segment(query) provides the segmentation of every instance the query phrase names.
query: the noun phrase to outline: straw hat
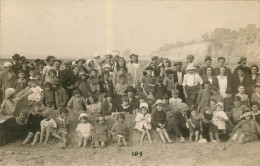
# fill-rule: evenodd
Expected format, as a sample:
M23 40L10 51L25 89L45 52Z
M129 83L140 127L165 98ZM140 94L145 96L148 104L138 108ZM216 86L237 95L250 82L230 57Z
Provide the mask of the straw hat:
M159 104L165 105L165 101L160 99L156 100L156 101L154 105L155 106L157 106Z
M144 107L148 110L149 110L149 107L147 103L140 103L140 110L143 106Z
M190 65L187 65L186 71L191 70L195 70L195 68L193 64L188 64Z
M88 115L85 113L81 113L79 117L79 121L82 117L84 117L88 118Z

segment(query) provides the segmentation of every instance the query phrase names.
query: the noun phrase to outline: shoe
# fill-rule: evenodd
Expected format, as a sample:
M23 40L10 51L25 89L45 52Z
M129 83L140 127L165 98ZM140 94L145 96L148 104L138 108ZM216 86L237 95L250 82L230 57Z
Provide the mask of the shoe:
M185 140L182 136L181 139L180 143L181 141L181 143L185 143Z
M216 140L217 142L221 142L221 140Z
M213 143L214 143L218 142L215 140L210 141Z

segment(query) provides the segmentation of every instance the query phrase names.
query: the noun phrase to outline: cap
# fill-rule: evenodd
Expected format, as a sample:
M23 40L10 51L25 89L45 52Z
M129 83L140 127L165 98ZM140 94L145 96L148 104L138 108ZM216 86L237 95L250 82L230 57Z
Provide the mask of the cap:
M8 67L12 66L12 63L10 62L5 62L4 65L4 67Z
M154 69L150 66L146 67L146 70L152 70Z
M150 59L155 60L159 59L159 57L158 56L154 56Z
M247 58L243 56L241 56L238 62L239 65L243 60L247 60Z
M193 55L189 55L188 54L187 59L194 59L194 56Z
M156 101L154 105L155 106L157 106L159 104L165 105L165 101L160 99L156 100Z
M130 92L130 91L134 92L135 90L136 89L132 86L128 86L125 92Z
M83 61L83 64L86 63L86 60L81 58L77 58L75 62L77 65L78 61L82 60L80 61Z
M88 115L85 113L81 113L79 117L79 119L80 121L82 117L84 117L88 118Z
M144 107L148 110L149 110L149 108L148 104L144 102L145 103L140 103L140 110L143 106Z
M131 58L132 56L136 56L134 57L138 58L138 55L135 54L131 54L130 57Z
M186 71L191 70L195 70L195 68L193 64L189 64L188 66L187 64Z
M210 60L211 62L212 60L211 56L206 56L204 61Z

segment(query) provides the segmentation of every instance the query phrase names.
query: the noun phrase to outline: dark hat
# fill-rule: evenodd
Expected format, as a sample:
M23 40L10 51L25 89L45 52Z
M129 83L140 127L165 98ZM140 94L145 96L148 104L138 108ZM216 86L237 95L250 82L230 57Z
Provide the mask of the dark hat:
M130 57L131 58L132 56L136 56L134 57L138 58L138 55L135 54L131 54Z
M224 57L220 57L219 56L218 61L221 59L225 59L224 60L226 59Z
M152 70L154 69L150 66L146 67L146 70Z
M153 60L159 59L159 57L158 56L154 56L150 59Z
M175 65L174 66L180 65L181 67L182 63L183 62L177 62L173 64Z
M194 56L192 55L187 55L187 59L194 59Z
M169 74L174 74L174 70L171 69L167 69L166 72L167 76Z
M135 92L136 91L134 87L132 86L128 86L125 92L131 92L129 91Z
M243 56L241 57L240 58L238 64L240 64L243 60L247 60L247 58Z
M70 61L66 61L65 60L64 65L68 66L72 65L72 62Z
M20 55L19 54L15 54L11 57L14 59L20 59Z
M129 98L126 96L124 96L120 99L123 101L129 101Z
M210 60L211 62L212 60L211 56L206 56L204 61Z

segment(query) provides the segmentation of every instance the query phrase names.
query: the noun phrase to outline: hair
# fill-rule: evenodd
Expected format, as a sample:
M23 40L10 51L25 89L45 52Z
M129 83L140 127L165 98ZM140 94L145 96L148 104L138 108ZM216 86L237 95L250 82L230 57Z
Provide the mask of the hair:
M75 65L71 67L73 71L75 68L81 68L77 65Z
M55 58L54 59L56 58L53 56L47 56L46 61L47 63L51 61L51 59Z
M245 85L241 84L239 84L238 89L240 87L244 87L245 89Z
M53 74L56 75L57 73L58 72L54 69L50 69L48 73L50 75L51 72L55 73Z
M102 76L103 78L106 73L109 77L110 75L111 74L107 71L103 71Z
M52 88L52 84L50 82L46 82L45 84L44 82L44 88L48 87Z
M179 94L179 90L178 89L174 89L170 92L173 93Z
M24 114L25 117L28 117L28 111L24 109L23 108L19 114L20 116L20 114Z
M134 54L131 54L130 59L130 63L132 64L133 63L131 57L134 56L135 56L137 60L136 61L137 64L139 62L138 55Z
M239 96L235 96L234 99L234 101L240 101L241 103L241 97Z
M121 118L125 120L125 114L121 113L119 113L117 117L117 121L120 117Z
M59 109L61 115L63 113L68 113L68 109L66 107L62 107Z
M220 89L216 86L212 86L211 90L212 88L212 91L218 92L219 90Z
M258 109L259 108L259 104L257 102L253 101L252 103L251 101L251 107L255 105L257 105Z
M257 70L258 73L259 71L259 69L257 65L252 65L250 69L252 69L254 66Z
M84 116L83 116L79 119L82 120L80 119L84 119L88 120L88 117Z
M214 99L210 99L210 103L212 101L216 103L218 102Z
M223 68L225 69L225 73L226 72L226 68L224 66L220 66L222 67L219 67L219 72L220 74L220 69ZM226 75L226 73L224 74Z
M41 102L37 101L33 103L33 107L37 107L35 106L40 107L41 107Z
M98 102L98 98L94 95L91 95L86 98L89 99L90 97L93 98L95 104L96 103ZM87 100L87 104L92 104L88 101L90 100Z
M97 120L96 118L96 122L99 122L99 117L101 117L105 120L103 121L106 121L104 116L102 115L98 115Z
M212 84L208 81L204 81L202 85L202 86L204 89L206 84L207 84L211 85Z
M223 57L220 57L219 56L218 61L222 59L225 60L227 60Z
M77 94L81 94L79 89L74 89L73 91L73 95Z
M124 58L123 57L119 57L117 63L116 61L117 66L116 64L116 69L118 72L121 68L125 71L127 71L126 62ZM121 58L124 62L123 66L121 67L119 66L119 62L118 62Z
M173 66L172 65L171 61L167 59L167 61L166 59L163 63L164 68L165 67L165 63L168 62L169 63L169 67Z
M213 67L209 66L208 67L207 65L206 70L209 68L212 70L213 73Z

